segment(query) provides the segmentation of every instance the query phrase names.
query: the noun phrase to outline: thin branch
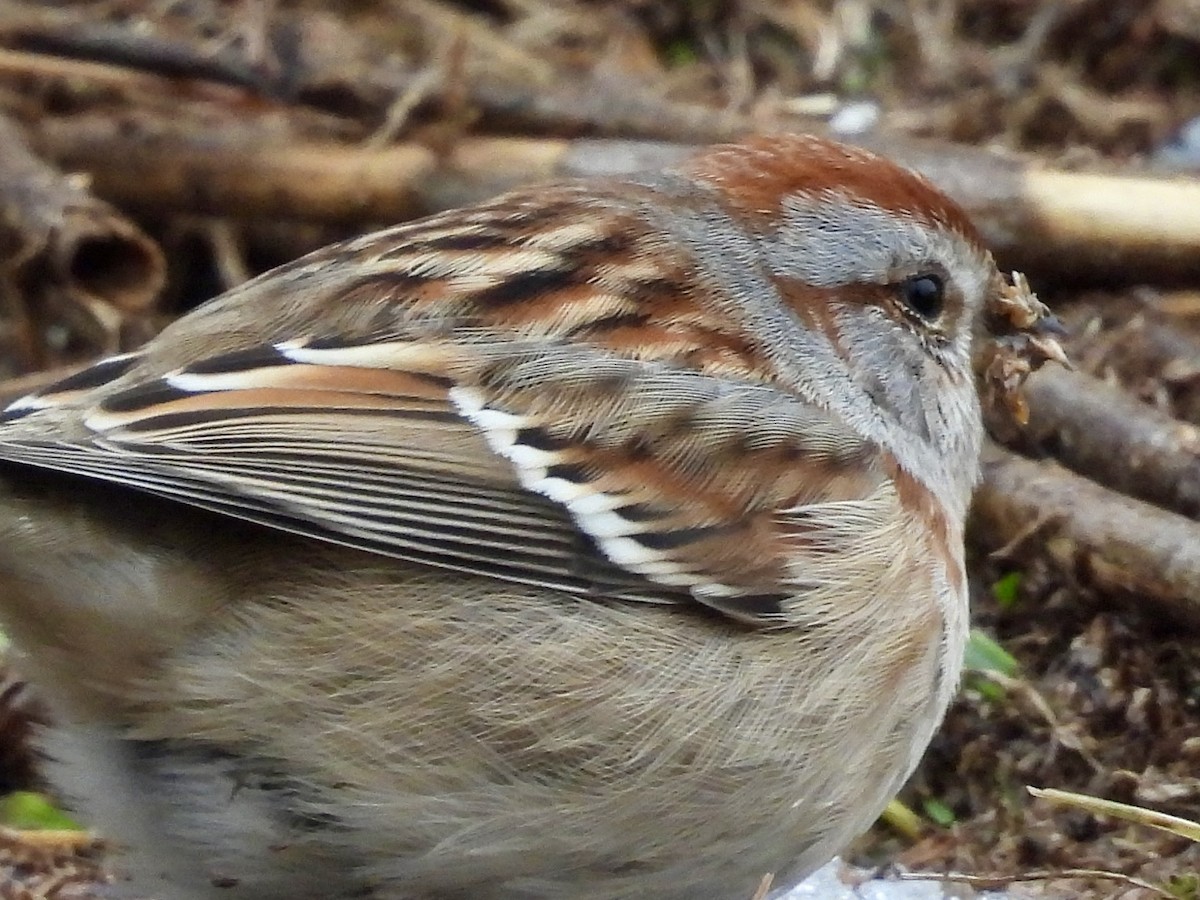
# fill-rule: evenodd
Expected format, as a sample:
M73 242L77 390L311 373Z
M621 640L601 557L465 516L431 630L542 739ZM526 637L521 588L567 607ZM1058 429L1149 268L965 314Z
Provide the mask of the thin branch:
M983 481L975 496L969 532L972 542L989 551L1010 544L1015 537L1030 534L1030 522L1039 522L1035 540L1027 540L1020 545L1025 554L1044 553L1053 564L1100 589L1153 606L1172 621L1200 626L1200 524L1183 516L1114 492L1051 461L1033 461L991 444L984 451Z

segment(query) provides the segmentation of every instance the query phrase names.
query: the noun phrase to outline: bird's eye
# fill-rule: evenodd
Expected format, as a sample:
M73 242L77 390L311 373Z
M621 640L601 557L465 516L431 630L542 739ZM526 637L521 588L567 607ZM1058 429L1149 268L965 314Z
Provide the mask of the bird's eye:
M926 273L913 276L902 281L899 286L902 301L916 314L926 321L934 321L941 315L945 304L945 287L943 279L938 274Z

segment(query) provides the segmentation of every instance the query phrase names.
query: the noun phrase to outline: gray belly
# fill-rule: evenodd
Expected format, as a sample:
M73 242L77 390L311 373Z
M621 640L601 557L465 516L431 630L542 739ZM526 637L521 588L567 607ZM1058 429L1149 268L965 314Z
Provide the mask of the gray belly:
M333 626L316 632L296 610L296 597L323 567L292 564L275 579L271 595L217 614L173 653L128 705L127 721L68 728L48 738L57 780L78 797L99 828L135 850L119 864L131 874L130 894L168 898L473 898L477 900L674 900L746 900L768 872L782 888L802 877L870 824L909 770L934 725L935 647L916 655L907 667L881 672L858 626L755 633L701 612L571 599L459 578L447 585L387 562L371 562L344 576ZM843 677L822 678L837 661Z

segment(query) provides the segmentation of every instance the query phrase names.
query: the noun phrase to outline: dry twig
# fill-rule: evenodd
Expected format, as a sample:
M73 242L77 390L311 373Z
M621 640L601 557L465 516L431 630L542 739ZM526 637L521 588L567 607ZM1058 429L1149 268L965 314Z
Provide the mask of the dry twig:
M18 128L6 120L0 118L0 272L14 309L27 324L45 314L37 305L62 300L64 315L87 318L104 349L116 349L123 316L144 312L152 305L164 285L166 268L162 253L153 241L116 209L92 196L82 179L65 176L31 153ZM38 343L27 335L23 344L28 354Z
M989 551L1010 543L1014 537L1029 534L1029 522L1041 522L1035 538L1027 541L1063 571L1077 574L1094 587L1151 604L1172 620L1194 626L1200 625L1200 524L1185 517L1120 494L1049 461L1032 461L990 444L984 455L984 479L975 496L970 532L973 541Z
M1200 427L1177 420L1092 376L1051 366L1032 377L1025 388L1031 419L1016 437L1016 443L1026 451L1052 454L1066 465L1109 488L1200 519Z

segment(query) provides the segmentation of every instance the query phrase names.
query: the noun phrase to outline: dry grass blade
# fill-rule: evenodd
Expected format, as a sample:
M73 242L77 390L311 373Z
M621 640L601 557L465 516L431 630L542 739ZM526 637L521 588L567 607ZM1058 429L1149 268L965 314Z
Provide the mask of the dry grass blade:
M1097 815L1113 817L1136 824L1159 829L1179 836L1193 842L1200 842L1200 822L1190 820L1141 807L1069 791L1037 788L1031 786L1026 789L1035 797L1052 803L1075 807Z
M1178 900L1177 896L1147 881L1122 873L1096 869L1077 868L1077 869L1038 870L1005 875L978 875L955 872L936 875L938 879L947 883L960 883L979 890L992 891L1018 883L1036 881L1075 880L1082 879L1113 882L1149 891L1165 900ZM901 873L896 876L899 880L916 881L928 880L932 875L926 873Z

